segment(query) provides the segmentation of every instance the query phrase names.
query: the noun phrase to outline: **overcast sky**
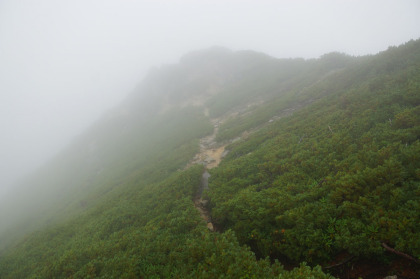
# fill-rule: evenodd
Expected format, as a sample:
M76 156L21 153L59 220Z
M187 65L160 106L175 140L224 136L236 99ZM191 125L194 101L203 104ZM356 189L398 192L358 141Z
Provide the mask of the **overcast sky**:
M192 50L218 45L227 47L234 50L249 49L260 51L279 58L295 57L314 58L334 50L354 55L374 54L392 45L397 45L420 37L420 1L353 0L345 1L243 1L216 0L184 1L173 0L161 1L99 0L0 0L0 185L0 194L15 181L45 161L62 148L75 136L86 128L105 111L121 102L134 86L139 82L150 67L175 62L184 54Z

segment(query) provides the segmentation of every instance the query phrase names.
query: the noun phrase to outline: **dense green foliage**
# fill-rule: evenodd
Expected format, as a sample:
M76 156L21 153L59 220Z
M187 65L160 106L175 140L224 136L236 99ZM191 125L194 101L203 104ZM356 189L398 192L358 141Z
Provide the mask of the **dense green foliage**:
M411 42L397 49L391 49L358 66L358 72L351 69L337 73L333 77L315 85L307 93L309 99L320 93L328 94L328 98L322 98L291 116L272 123L246 140L232 145L230 153L218 169L213 170L208 195L211 200L213 216L216 223L225 229L233 229L241 243L249 245L260 257L287 258L295 262L306 261L318 263L325 263L333 259L335 255L345 252L357 256L382 258L385 252L380 243L385 242L399 250L420 258L420 55L419 42Z
M121 108L111 113L74 141L72 145L24 183L7 204L0 205L0 278L331 278L321 268L337 262L342 254L355 260L374 258L385 266L397 257L383 250L382 243L420 259L420 41L412 41L397 48L393 48L374 56L355 58L333 52L315 60L276 59L254 52L233 52L218 48L185 56L180 64L167 66L152 72ZM223 117L216 140L226 143L235 139L227 148L229 152L218 167L210 170L209 190L205 191L216 232L209 231L193 203L201 182L204 166L188 164L199 150L199 139L212 133L210 118ZM286 271L280 262L296 269Z
M133 149L134 154L147 156L147 162L141 158L133 162L129 153L122 154L126 160L118 161L119 156L111 148L108 153L100 153L103 157L102 163L109 163L114 168L109 168L105 177L91 178L91 182L84 188L85 196L77 188L71 197L75 200L61 208L56 204L51 211L46 211L50 224L40 230L29 235L5 251L0 259L0 270L1 278L198 278L232 277L255 278L272 278L289 273L277 262L272 265L268 259L258 261L249 248L240 246L233 232L210 233L194 207L192 200L201 181L203 166L196 166L184 171L180 170L189 160L197 150L197 138L209 132L208 120L201 117L197 111L186 109L167 113L163 119L155 120L153 124L158 121L160 130L154 129L154 134L149 134L151 146L144 143L140 145L130 137L112 137L114 134L97 144L105 149L117 146L124 152L128 140L132 140L131 147L142 147L141 151ZM84 160L77 160L77 156L83 156L72 147L70 161L63 162L70 172L65 175L70 175L79 169L77 164L84 164ZM321 278L329 278L318 269L312 270L304 265L294 270L296 274L312 274ZM119 124L112 128L107 122L104 127L97 128L93 133L97 136L107 129L121 129ZM59 179L54 183L68 182L66 176L56 176L52 179ZM32 212L32 216L38 217L37 221L42 224L46 217L39 217ZM136 140L142 140L141 133ZM55 169L63 167L59 164Z
M63 224L55 225L33 234L11 250L0 262L0 273L3 278L184 278L219 278L223 277L262 278L273 278L281 275L291 278L278 262L271 264L269 260L257 261L254 254L247 248L239 245L232 230L221 234L209 232L193 206L192 199L200 182L203 168L196 166L184 171L178 171L163 181L146 185L135 176L107 195L101 203ZM297 279L302 273L322 278L329 278L318 268L313 270L303 265L293 271Z

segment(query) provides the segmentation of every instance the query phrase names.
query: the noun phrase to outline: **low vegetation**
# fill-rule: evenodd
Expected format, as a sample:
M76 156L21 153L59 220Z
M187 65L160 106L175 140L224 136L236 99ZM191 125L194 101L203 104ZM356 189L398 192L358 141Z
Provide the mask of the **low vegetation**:
M152 73L139 89L142 93L153 92L149 97L133 96L124 107L101 121L24 185L12 204L2 205L2 210L15 210L17 214L8 216L7 229L0 230L0 278L333 278L329 274L351 278L395 275L415 278L419 275L420 243L420 41L411 41L397 48L393 48L374 56L355 58L333 53L316 60L277 60L264 55L246 52L235 53L219 49L187 56L177 65ZM226 147L229 152L219 166L210 170L209 190L204 193L216 232L210 232L194 206L193 199L201 182L204 166L189 164L199 149L199 139L214 132L210 119L229 117L220 125L217 140L225 143L234 141ZM205 60L219 61L223 71L221 76L205 68ZM194 93L202 95L202 107L185 105ZM208 93L215 83L219 93ZM17 210L29 200L26 210ZM209 118L204 115L205 107L209 110ZM197 80L191 81L192 72Z

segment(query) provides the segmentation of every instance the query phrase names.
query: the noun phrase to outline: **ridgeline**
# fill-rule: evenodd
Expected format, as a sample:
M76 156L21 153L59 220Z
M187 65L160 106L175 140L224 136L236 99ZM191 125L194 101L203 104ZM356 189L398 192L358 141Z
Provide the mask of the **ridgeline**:
M151 72L125 101L75 140L49 163L22 182L0 205L0 278L332 278L382 278L395 275L399 278L420 278L420 40L415 40L372 56L354 57L339 53L326 54L318 59L277 59L251 51L234 52L218 47L191 53L183 57L178 64L164 66Z

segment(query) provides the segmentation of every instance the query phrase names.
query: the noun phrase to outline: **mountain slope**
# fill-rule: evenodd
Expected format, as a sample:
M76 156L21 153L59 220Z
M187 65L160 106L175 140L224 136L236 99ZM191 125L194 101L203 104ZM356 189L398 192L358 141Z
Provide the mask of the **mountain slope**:
M0 239L4 246L0 260L1 278L125 278L198 277L202 278L254 276L258 278L305 276L327 277L318 267L312 270L304 265L291 272L284 271L277 259L288 266L295 266L302 261L323 265L333 274L353 277L383 275L405 269L405 277L418 276L415 260L402 261L384 248L383 243L416 258L420 257L419 201L420 41L412 41L397 48L392 48L375 56L355 58L337 53L328 54L316 60L276 59L255 52L234 52L221 48L195 52L183 57L179 64L164 66L151 72L123 104L80 137L69 148L27 181L9 202L1 205L2 229ZM225 145L228 153L219 166L210 170L209 188L203 195L217 232L209 232L193 203L204 169L202 165L194 165L194 155L200 151L199 139L216 132L215 139L200 147L209 150ZM360 262L371 262L373 257L379 270L369 266L358 273L349 270L348 265L362 266Z
M355 263L374 259L383 266L385 261L399 261L383 248L390 246L413 256L413 263L406 263L418 271L415 263L420 256L420 187L420 148L420 53L419 42L411 42L397 49L391 49L354 68L350 67L316 84L307 90L308 98L315 99L311 104L290 116L273 122L244 140L229 147L230 152L219 167L212 172L209 195L214 223L223 229L233 229L241 242L248 245L261 257L279 258L293 262L307 261L329 265L338 257L352 258ZM243 117L246 119L257 118L261 110ZM220 128L227 129L237 123L236 119ZM373 276L376 271L371 274L367 273L357 276ZM328 97L319 98L320 94Z

